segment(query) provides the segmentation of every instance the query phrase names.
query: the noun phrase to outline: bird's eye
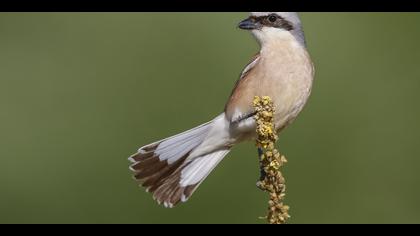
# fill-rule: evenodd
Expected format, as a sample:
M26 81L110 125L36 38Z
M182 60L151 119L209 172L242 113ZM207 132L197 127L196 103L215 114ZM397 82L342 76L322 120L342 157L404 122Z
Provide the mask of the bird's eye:
M277 20L277 16L273 15L270 15L268 18L269 21L273 23Z

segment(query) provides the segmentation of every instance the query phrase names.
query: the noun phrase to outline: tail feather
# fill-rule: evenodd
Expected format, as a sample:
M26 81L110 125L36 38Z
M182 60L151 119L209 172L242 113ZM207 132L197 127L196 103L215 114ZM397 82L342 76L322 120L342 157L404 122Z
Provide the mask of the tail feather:
M146 188L146 191L153 193L153 197L159 204L163 204L167 207L172 207L179 203L187 200L201 183L229 151L228 149L215 151L211 153L192 158L188 158L191 152L201 144L203 143L212 127L212 121L182 133L153 143L142 147L133 155L129 159L132 163L130 168L134 173L133 177L140 185Z
M190 187L190 191L185 194L181 195L181 201L184 202L188 200L189 198L199 186L225 156L229 153L230 149L223 149L197 158L190 162L181 172L181 176L179 186Z

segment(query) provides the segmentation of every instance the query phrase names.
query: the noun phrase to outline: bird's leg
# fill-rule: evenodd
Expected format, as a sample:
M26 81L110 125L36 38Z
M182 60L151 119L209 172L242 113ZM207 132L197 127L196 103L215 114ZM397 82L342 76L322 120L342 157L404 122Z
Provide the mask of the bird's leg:
M263 151L260 147L256 150L258 150L259 161L260 175L260 179L258 180L263 181L265 179L266 175L266 173L263 166L262 162L262 158L261 158L263 154Z

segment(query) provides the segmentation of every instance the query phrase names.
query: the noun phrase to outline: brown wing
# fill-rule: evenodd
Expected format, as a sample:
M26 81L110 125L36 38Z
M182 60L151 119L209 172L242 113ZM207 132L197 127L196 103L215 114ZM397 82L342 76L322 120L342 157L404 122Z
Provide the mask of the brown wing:
M260 57L260 53L256 53L258 54L254 55L250 63L248 63L244 70L242 72L239 79L237 80L226 105L224 110L228 119L232 121L236 120L239 117L234 117L235 109L238 109L244 113L243 115L246 116L247 114L246 115L247 106L243 106L240 104L238 104L238 100L243 96L244 92L247 92L243 89L248 86L246 85L249 83L249 79L253 76L250 76L258 63ZM251 106L251 103L249 103L249 106Z

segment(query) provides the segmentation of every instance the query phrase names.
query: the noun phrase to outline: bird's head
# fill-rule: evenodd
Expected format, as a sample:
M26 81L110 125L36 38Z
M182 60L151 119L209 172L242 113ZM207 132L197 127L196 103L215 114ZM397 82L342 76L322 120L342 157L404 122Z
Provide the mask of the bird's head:
M298 14L295 12L251 12L251 15L246 19L242 21L238 24L238 27L245 30L251 30L253 34L262 45L265 43L274 41L292 36L302 45L305 46L305 41L303 32L300 20Z

